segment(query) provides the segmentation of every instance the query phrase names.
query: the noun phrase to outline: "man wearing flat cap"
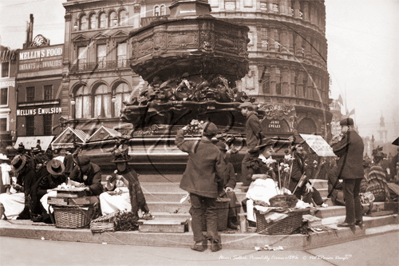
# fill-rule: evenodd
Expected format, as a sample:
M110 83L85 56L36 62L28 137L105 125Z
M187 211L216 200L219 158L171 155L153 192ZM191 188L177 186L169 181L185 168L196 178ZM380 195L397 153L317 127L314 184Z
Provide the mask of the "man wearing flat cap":
M218 196L218 183L222 182L226 179L226 165L222 154L216 146L212 143L212 139L217 133L218 128L214 123L208 122L203 126L201 139L197 140L184 140L184 134L187 127L178 130L175 140L177 147L184 152L188 153L188 162L180 183L180 188L190 193L191 204L190 213L192 217L192 227L195 244L191 249L197 251L202 252L207 249L207 238L211 240L211 251L215 252L222 249L221 240L217 230L217 224L218 218L216 206L216 200ZM206 218L207 236L206 239L202 232L202 220ZM220 179L221 180L217 180L216 172Z
M70 175L70 179L77 182L82 183L86 186L86 192L87 196L96 196L100 195L103 191L103 187L101 183L101 169L97 164L91 163L89 157L84 155L80 155L76 157L76 162L77 164L72 171Z
M244 186L249 186L252 180L252 176L253 172L250 166L251 161L256 159L259 154L258 150L256 147L260 142L262 138L261 130L262 130L261 124L257 116L257 114L254 110L252 103L248 102L241 103L239 107L241 109L241 113L247 118L245 127L246 129L246 142L248 150L244 157L242 161L241 168L241 172Z
M360 184L364 176L363 165L363 157L364 145L362 139L354 129L354 122L352 118L346 118L340 121L342 137L338 142L332 144L333 151L339 158L337 163L338 169L338 178L343 180L343 188L346 210L346 217L343 223L337 225L341 227L349 227L357 225L362 226L363 222L362 215L362 207L359 194L360 192Z

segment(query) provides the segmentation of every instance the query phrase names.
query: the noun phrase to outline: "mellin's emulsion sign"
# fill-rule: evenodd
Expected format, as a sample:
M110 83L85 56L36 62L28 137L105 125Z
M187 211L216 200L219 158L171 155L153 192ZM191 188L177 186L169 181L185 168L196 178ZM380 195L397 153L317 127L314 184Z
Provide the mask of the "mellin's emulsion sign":
M24 109L17 109L17 116L26 116L37 115L56 114L61 114L62 112L62 108L60 107L53 107L49 108L42 108Z

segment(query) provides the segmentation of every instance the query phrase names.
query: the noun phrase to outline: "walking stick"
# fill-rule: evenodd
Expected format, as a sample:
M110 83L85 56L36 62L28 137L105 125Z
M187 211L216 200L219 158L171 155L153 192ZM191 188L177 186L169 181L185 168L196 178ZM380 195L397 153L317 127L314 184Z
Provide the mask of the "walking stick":
M294 190L292 193L293 195L300 184L302 186L303 185L303 181L305 178L305 173L303 173Z
M281 182L280 169L280 165L278 165L278 171L279 185L279 189L281 193Z

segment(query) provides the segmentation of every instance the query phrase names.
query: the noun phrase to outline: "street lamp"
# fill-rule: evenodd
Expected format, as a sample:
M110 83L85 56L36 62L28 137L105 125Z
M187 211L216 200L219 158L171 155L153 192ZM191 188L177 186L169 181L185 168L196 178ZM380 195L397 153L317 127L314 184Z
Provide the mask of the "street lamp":
M78 25L77 21L75 21L74 26L73 26L75 31L77 31L78 27Z
M75 106L76 102L74 98L71 100L72 111L71 109L72 113L73 125L73 128L75 128L75 124L76 114Z

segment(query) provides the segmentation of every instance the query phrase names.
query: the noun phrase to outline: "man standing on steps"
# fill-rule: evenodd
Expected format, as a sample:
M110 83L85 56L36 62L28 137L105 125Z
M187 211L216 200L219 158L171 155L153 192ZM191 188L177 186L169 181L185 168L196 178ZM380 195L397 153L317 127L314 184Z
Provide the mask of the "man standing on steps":
M363 157L364 145L362 139L354 129L354 122L352 118L347 118L340 121L342 137L333 143L332 146L334 152L339 158L338 163L338 178L343 180L343 189L346 211L346 217L343 223L337 225L341 227L350 227L356 225L362 226L363 222L362 215L362 207L359 194L361 181L364 176L363 167Z
M184 140L184 132L188 128L184 127L178 131L175 140L177 147L184 152L189 154L186 168L180 183L180 188L190 193L190 197L191 205L190 212L192 219L192 227L195 244L191 249L197 251L202 252L207 249L207 238L211 240L211 251L215 252L222 249L221 241L217 231L217 227L218 219L216 205L216 200L218 196L218 184L226 180L226 166L222 154L216 146L212 143L212 139L217 133L217 127L214 123L208 122L203 126L201 139L197 140ZM202 230L203 218L206 221L207 237L203 236ZM218 176L220 180L216 180L216 172Z
M256 112L254 110L253 104L249 102L245 102L239 105L240 110L241 108L241 113L247 118L245 127L246 129L246 142L248 150L244 157L242 161L241 167L241 171L243 183L244 186L249 186L252 180L253 171L250 166L251 160L257 159L259 154L258 150L255 147L259 145L261 138L262 140L262 135L261 130L262 130L260 122Z

